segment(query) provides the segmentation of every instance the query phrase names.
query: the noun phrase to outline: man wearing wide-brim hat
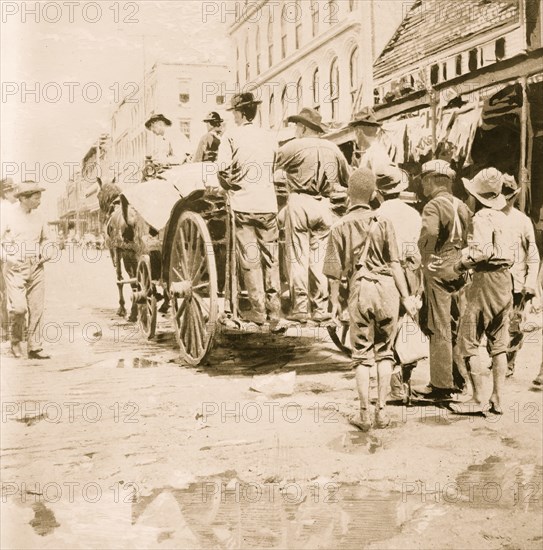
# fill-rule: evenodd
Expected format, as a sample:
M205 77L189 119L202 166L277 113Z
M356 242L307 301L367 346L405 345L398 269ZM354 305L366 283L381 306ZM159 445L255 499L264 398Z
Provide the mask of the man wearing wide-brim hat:
M513 264L514 252L507 216L502 210L506 204L505 198L502 194L503 174L494 167L482 169L472 180L463 180L465 188L476 200L476 211L473 217L473 232L471 242L462 252L461 258L455 267L458 272L473 270L472 283L466 288L466 309L460 319L458 338L460 355L465 363L473 391L471 399L467 402L452 406L454 411L460 413L468 413L489 411L499 415L503 412L503 387L507 365L507 353L509 342L509 319L512 302L512 284L510 268ZM492 359L493 389L487 410L487 397L483 396L482 378L484 369L480 363L479 354L479 345L484 333L487 338L487 349Z
M457 175L448 162L438 159L434 159L423 164L421 178L422 191L427 200L422 212L422 227L418 245L420 251L424 278L424 299L420 316L421 326L429 336L429 345L430 381L426 387L414 389L428 399L440 400L450 398L452 393L462 390L465 384L462 364L457 360L456 345L456 336L459 318L464 304L462 290L465 283L465 277L455 271L454 267L461 250L466 246L471 217L471 213L466 205L452 194L452 185ZM429 270L428 266L433 260L436 255L444 260L438 269Z
M251 91L233 96L229 110L233 111L235 127L227 130L222 136L217 159L220 183L227 192L234 215L238 257L240 269L248 294L251 310L242 312L243 320L263 326L269 320L271 331L282 331L281 321L280 284L278 254L277 200L273 183L273 171L274 155L277 143L273 133L253 124L260 102Z
M145 127L157 137L152 155L154 161L164 166L178 165L187 162L190 157L191 151L190 143L187 137L181 130L180 126L173 125L172 120L161 113L151 115L145 123Z
M514 263L511 269L513 280L513 304L510 317L509 338L509 345L507 353L507 368L506 377L514 375L516 356L523 345L524 333L520 328L523 312L526 306L536 294L539 263L539 254L535 238L534 228L531 219L516 207L515 203L521 191L514 176L505 173L503 179L502 194L508 203L503 210L507 217L509 224L511 237L514 243Z
M28 332L27 343L29 359L49 359L48 355L43 352L41 337L41 324L44 308L44 262L50 259L44 244L47 238L47 221L37 209L40 205L42 192L46 190L35 182L28 181L20 184L16 193L19 203L8 210L0 221L0 250L6 287L11 334L11 350L13 355L18 358L22 356L21 343L23 339L25 316L28 309Z
M222 125L224 121L218 113L212 110L203 121L207 126L207 132L200 140L195 154L193 158L193 162L216 162L218 150L220 144L222 129Z
M365 107L354 115L348 126L354 129L358 148L358 159L354 164L360 167L368 168L373 171L375 175L390 166L394 164L388 153L379 138L382 126L382 122L378 121L373 110L369 107Z
M299 113L288 117L287 122L296 124L295 139L286 142L279 148L276 158L276 169L283 169L286 175L288 196L285 214L285 235L292 309L288 319L303 323L311 317L316 322L328 321L331 316L328 310L328 281L323 271L328 235L334 219L330 203L331 195L346 188L350 171L346 158L336 145L322 137L326 130L319 112L310 108L303 108Z

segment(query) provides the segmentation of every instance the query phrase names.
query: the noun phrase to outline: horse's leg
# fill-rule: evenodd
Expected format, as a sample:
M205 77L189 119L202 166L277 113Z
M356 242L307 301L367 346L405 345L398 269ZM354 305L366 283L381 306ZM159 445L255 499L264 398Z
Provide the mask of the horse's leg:
M116 271L117 283L118 290L119 296L119 308L117 311L117 315L121 317L125 317L126 313L125 302L123 293L123 289L122 278L122 251L117 248L112 249L112 260L114 254L114 263Z
M124 264L125 269L128 274L130 278L135 278L137 273L137 259L135 254L131 249L123 254ZM138 317L138 306L134 298L134 294L137 290L137 283L132 283L131 286L132 290L131 305L130 315L128 319L129 322L136 322Z

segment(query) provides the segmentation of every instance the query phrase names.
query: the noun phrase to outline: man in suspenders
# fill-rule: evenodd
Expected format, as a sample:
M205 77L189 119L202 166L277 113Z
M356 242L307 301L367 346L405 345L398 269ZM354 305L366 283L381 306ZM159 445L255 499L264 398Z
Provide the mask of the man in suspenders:
M429 199L422 212L422 229L418 244L420 252L424 277L424 301L420 317L422 327L429 336L430 344L430 384L417 392L425 397L438 400L450 398L451 394L462 389L464 385L462 363L456 352L456 338L462 303L461 289L465 279L453 268L460 257L462 248L466 247L471 218L471 213L466 205L452 195L451 187L456 175L447 161L433 160L423 164L421 176L423 193ZM430 271L428 266L436 256L443 260L438 270Z

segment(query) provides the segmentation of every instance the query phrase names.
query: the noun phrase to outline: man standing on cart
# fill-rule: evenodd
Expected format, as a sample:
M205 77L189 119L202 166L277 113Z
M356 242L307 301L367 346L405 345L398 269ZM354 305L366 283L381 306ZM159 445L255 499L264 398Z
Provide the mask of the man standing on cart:
M289 261L289 279L292 304L292 311L288 319L304 323L309 319L309 305L311 305L311 318L318 323L331 319L328 309L328 279L323 273L323 268L329 231L334 220L329 197L337 190L346 188L349 176L349 168L346 158L336 145L321 137L325 132L320 115L315 109L305 108L297 115L288 117L286 121L296 123L296 138L287 142L279 148L276 160L276 168L285 170L287 181L288 197L285 220L286 244Z
M236 127L225 132L220 144L217 158L220 183L228 192L231 207L234 215L237 251L241 273L248 295L251 307L250 311L243 312L243 319L261 326L269 319L271 331L283 330L280 319L280 282L278 258L278 248L277 201L273 180L273 171L275 151L277 143L272 133L253 124L260 103L250 91L233 96L229 110L233 111Z

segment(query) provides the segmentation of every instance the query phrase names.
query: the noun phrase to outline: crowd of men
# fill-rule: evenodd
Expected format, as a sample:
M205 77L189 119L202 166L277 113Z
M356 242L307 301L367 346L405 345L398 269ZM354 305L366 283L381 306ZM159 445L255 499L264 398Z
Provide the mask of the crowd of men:
M536 294L539 258L531 221L513 205L520 191L514 178L488 167L469 180L463 180L471 207L452 195L452 187L457 175L448 162L435 159L422 165L421 184L426 203L420 216L413 204L417 198L407 190L410 178L392 162L378 137L381 125L370 108L360 111L349 124L355 129L360 155L356 168L349 166L340 148L322 137L327 132L317 111L306 108L286 120L296 124L296 137L278 147L273 133L253 124L260 102L250 92L234 96L231 107L236 126L223 132L217 158L223 187L228 191L234 215L241 270L251 305L244 319L261 325L269 320L271 331L283 331L288 320L304 323L310 318L317 322L333 321L341 315L340 286L347 281L351 344L361 410L353 422L363 430L390 425L386 407L396 355L393 350L401 316L406 315L418 320L429 338L430 383L416 392L420 398L451 402L450 408L457 413L503 413L503 385L506 374L513 375L516 353L523 341L518 322L525 306ZM291 301L291 310L285 321L280 314L280 284L278 262L278 222L284 225ZM489 399L483 395L479 346L484 335L492 362L493 390ZM280 168L286 175L288 198L284 209L278 216L273 174ZM370 413L369 386L371 366L377 366L378 397L374 417ZM347 190L348 213L338 220L332 209L331 198ZM382 204L376 210L373 206L377 196Z
M390 425L386 404L392 386L392 397L405 398L402 376L416 365L416 358L399 370L395 342L401 323L409 317L429 336L430 381L426 387L412 390L419 399L447 401L454 412L503 414L503 380L514 373L516 355L522 344L521 320L527 305L540 291L542 274L531 220L514 205L521 191L514 177L489 167L462 183L469 198L465 203L451 193L457 174L445 160L431 160L422 166L419 183L426 202L421 214L407 174L393 163L380 139L381 125L370 108L362 109L349 124L355 131L359 153L351 167L340 149L324 137L327 130L317 110L306 108L286 120L296 125L295 137L278 146L276 134L254 124L260 102L250 91L232 97L231 109L235 125L222 132L223 119L213 111L205 119L209 131L201 139L194 161L217 162L220 183L226 192L234 215L238 262L251 307L241 313L244 322L269 326L271 333L283 333L291 323L335 323L347 316L361 412L352 422L363 430ZM33 182L24 182L15 193L19 203L3 210L0 230L3 271L11 324L11 351L15 357L21 357L22 324L28 308L28 357L36 359L48 358L41 348L40 325L43 309L43 258L40 247L45 237L44 221L36 213L43 189ZM182 164L191 156L187 143L172 134L172 122L160 113L147 120L146 127L162 139L163 164ZM278 239L280 229L284 228L291 310L285 317L282 313ZM484 335L492 364L493 388L490 398L484 396L481 382L484 368L479 358L479 346ZM275 182L277 171L284 173L287 194L286 205L279 213ZM375 365L377 373L378 395L374 416L370 411L370 370ZM338 198L346 200L346 214L338 218L333 207ZM346 302L341 300L344 288L349 289ZM542 372L535 381L541 383Z

